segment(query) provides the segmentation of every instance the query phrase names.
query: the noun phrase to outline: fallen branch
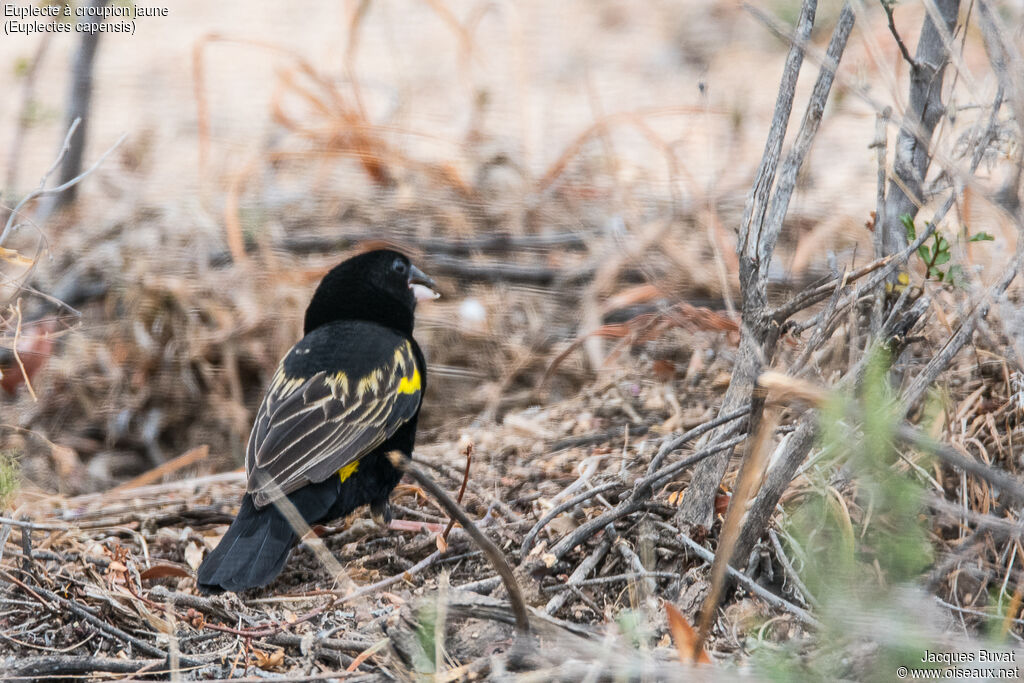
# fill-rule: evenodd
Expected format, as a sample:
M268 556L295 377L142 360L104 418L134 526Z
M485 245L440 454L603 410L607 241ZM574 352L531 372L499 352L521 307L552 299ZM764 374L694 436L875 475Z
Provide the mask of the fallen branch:
M47 678L64 677L78 677L82 675L90 675L100 672L115 674L136 674L157 675L169 673L165 659L126 659L107 657L75 656L50 656L22 658L14 667L3 674L3 681L27 680L36 681Z
M72 612L84 621L117 640L132 646L141 653L153 657L159 657L164 661L168 661L168 653L153 645L131 635L113 625L102 620L73 600L65 598L42 587L37 586L32 589L51 602L60 606L66 610ZM195 659L179 656L179 662L184 666L199 666L205 663Z
M752 593L775 607L785 610L807 625L816 628L821 628L821 623L805 610L772 593L741 572L728 565L726 569L729 576L737 581ZM709 563L713 562L716 555L670 525L663 523L657 523L677 536L686 546L702 559Z
M610 524L643 508L651 492L655 487L668 481L684 469L716 454L734 447L747 438L745 434L721 443L712 444L690 457L662 468L636 482L628 498L615 507L581 525L554 545L549 552L556 560L561 559L570 551Z
M481 532L470 518L461 508L438 484L414 463L408 460L398 451L389 454L389 458L394 466L402 470L424 489L429 492L464 529L479 546L501 577L509 596L512 610L514 614L517 631L522 635L528 634L530 630L528 614L521 590L510 566L499 548L486 536Z
M623 484L619 481L611 481L583 492L567 500L553 508L540 519L523 538L520 549L520 557L524 560L533 547L537 536L544 527L559 515L596 496L616 488L622 488Z
M579 564L564 584L564 588L569 589L579 586L606 556L611 547L611 538L605 538L584 561ZM569 590L565 590L552 597L545 606L544 611L550 615L556 614L561 608L569 597Z
M459 278L464 280L480 282L508 282L544 286L558 284L576 284L592 279L597 271L596 265L584 266L574 270L563 270L541 266L530 266L496 261L485 263L468 262L464 259L442 255L438 255L431 259L431 274ZM642 278L639 272L632 272L632 280L638 280Z
M469 478L470 468L472 460L473 445L470 441L464 449L466 462L462 481L458 495L457 494L456 504L461 505L468 484ZM455 523L455 519L451 518L441 534L442 543L446 546L448 537Z

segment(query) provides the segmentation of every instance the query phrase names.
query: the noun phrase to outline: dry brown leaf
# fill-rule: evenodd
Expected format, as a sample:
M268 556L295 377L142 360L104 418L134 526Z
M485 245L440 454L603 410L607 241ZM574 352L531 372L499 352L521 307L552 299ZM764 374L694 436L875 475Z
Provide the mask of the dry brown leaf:
M791 377L783 373L775 371L766 371L759 376L757 380L758 386L766 390L774 401L781 402L792 400L804 400L817 405L824 403L828 395L820 386L807 381Z
M152 610L142 600L135 600L131 603L134 608L145 620L157 632L169 635L173 633L175 629L171 618L157 611Z
M203 552L195 542L189 542L189 543L184 552L184 557L189 566L195 571L197 572L203 558Z
M180 578L187 578L191 576L189 572L181 566L169 564L159 564L151 567L140 573L141 580L153 580L163 578L175 577Z
M714 501L714 510L716 515L724 515L726 512L730 503L732 494L728 492L716 494Z
M667 601L664 603L670 632L681 662L685 663L712 664L710 658L702 647L695 653L695 648L697 644L697 633L678 609L671 603Z
M254 648L252 651L252 660L254 665L263 670L273 670L281 668L284 663L285 654L283 649L267 652Z
M662 291L657 287L648 283L627 288L611 296L606 300L602 309L603 314L634 305L648 302L663 296Z
M15 361L0 372L0 387L9 395L14 396L22 383L31 388L31 382L38 372L47 364L53 350L55 325L43 320L42 322L23 325L19 321L19 329L16 334L17 342L16 346L17 354Z

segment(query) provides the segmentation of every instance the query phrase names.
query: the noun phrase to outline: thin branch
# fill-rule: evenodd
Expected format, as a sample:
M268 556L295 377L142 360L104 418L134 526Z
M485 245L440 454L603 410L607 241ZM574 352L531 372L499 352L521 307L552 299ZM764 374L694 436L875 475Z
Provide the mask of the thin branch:
M763 401L752 393L755 381L764 366L771 363L780 331L779 324L768 315L767 289L769 265L795 188L797 176L817 133L838 65L855 22L855 16L848 3L844 3L795 141L776 180L775 171L785 135L804 49L813 24L816 2L805 0L779 88L774 119L740 229L740 242L737 247L742 295L742 321L740 346L732 379L720 409L722 413L735 409L742 402L751 401L750 429L755 430L761 416ZM696 468L676 517L682 527L709 526L713 515L714 494L728 466L729 453L705 461ZM773 180L776 184L774 195L770 191Z
M908 242L901 220L904 214L914 218L923 202L923 184L933 157L932 136L945 110L942 98L944 75L950 56L942 37L949 34L957 20L960 0L941 0L941 17L938 25L929 11L924 20L911 71L909 105L896 140L892 173L886 198L886 214L876 218L876 230L882 230L881 241L886 254L900 252Z
M34 589L49 601L58 605L67 611L73 612L77 617L81 619L119 641L129 644L141 653L153 657L159 657L167 662L168 654L159 648L147 642L133 636L99 618L73 600L65 598L36 585ZM186 666L193 666L202 663L190 658L182 658L181 663Z
M624 485L619 481L611 481L581 493L561 503L542 516L524 537L521 546L520 555L524 560L534 545L537 536L543 528L559 515L594 497L612 489L620 488Z
M936 441L910 425L904 424L897 429L896 436L901 440L919 449L930 453L947 464L979 478L1000 490L1001 494L1019 504L1024 504L1024 484L1012 476L985 463L974 460L962 454L950 445Z
M88 0L82 3L85 15L78 18L76 28L79 33L79 43L73 57L69 92L66 107L66 121L81 120L77 138L72 139L71 147L61 165L59 182L66 183L80 174L91 120L94 76L94 67L102 33L92 29L100 28L97 24L104 21L102 10L110 0ZM77 192L73 185L69 185L65 194L53 193L53 200L43 205L40 216L44 220L56 210L64 207L74 200Z
M1004 293L1016 276L1024 259L1024 228L1019 233L1016 253L999 279L982 296L980 301L976 303L974 311L962 321L960 327L938 352L933 355L923 370L915 376L911 383L903 393L902 399L907 411L915 404L960 351L971 339L978 322L987 315L991 304Z
M825 61L821 66L795 141L783 164L771 202L770 210L758 236L757 256L761 264L759 272L765 276L795 188L798 174L810 150L819 128L840 61L855 23L854 12L847 1L843 6L825 55Z
M749 507L746 521L740 535L735 553L736 557L743 557L762 535L782 495L790 485L799 467L816 442L818 431L816 411L806 411L799 421L796 429L780 442L768 468L757 496ZM897 356L909 332L925 313L929 305L928 297L921 297L904 313L898 316L890 316L880 331L880 338L887 341L890 348ZM840 387L851 384L855 386L862 382L867 369L867 361L870 356L865 354L849 372L839 382ZM765 386L759 377L759 384Z
M591 579L584 579L573 585L563 584L543 587L541 591L548 592L561 593L579 587L620 582L630 582L642 579L677 579L681 578L679 574L675 572L645 570L641 572L633 572L603 576Z
M895 26L893 13L894 3L890 0L882 0L881 4L887 16L888 26L891 33L899 49L904 60L913 68L917 68L917 64L911 55Z
M530 630L529 618L521 590L511 568L500 549L485 535L481 532L470 518L454 500L431 478L414 463L408 460L398 451L389 454L389 458L394 466L402 470L427 491L444 507L451 517L457 520L471 537L479 546L501 577L508 593L518 632L522 635L528 634Z
M605 538L574 570L564 585L567 589L579 586L606 556L611 547L611 538ZM552 597L545 607L545 612L550 615L556 614L569 597L569 590L559 593Z
M25 133L30 121L30 115L32 107L35 103L35 88L40 67L44 60L53 35L52 33L44 33L40 38L37 48L29 64L28 70L24 75L21 96L21 102L16 121L16 126L7 157L7 166L4 187L5 192L13 192L17 183L18 168L21 150L26 137ZM3 214L5 220L7 214Z
M468 484L469 478L470 468L472 460L473 445L470 441L465 450L465 466L463 478L456 501L457 504L461 505ZM455 519L451 518L448 523L443 532L441 538L446 543L449 535L455 523Z
M668 455L682 447L686 443L716 428L750 414L750 404L704 423L680 435L675 436L665 441L660 448L656 456L652 459L647 471L648 475L654 474L660 467L662 462Z
M795 38L791 43L783 71L772 121L755 181L747 200L741 224L739 250L742 268L743 261L755 259L758 255L757 243L767 210L775 175L791 113L797 81L804 56L804 45L809 39L813 27L817 4L816 0L804 0L797 23ZM748 6L751 11L758 11Z
M22 327L21 299L18 298L15 308L17 319L14 338L12 346L12 352L20 372L31 397L34 402L38 403L38 398L31 383L31 380L22 360L19 351L20 338Z
M560 559L577 546L582 543L609 524L642 509L652 489L676 477L681 471L718 453L732 449L747 438L745 434L721 443L716 443L701 450L688 458L672 464L636 482L630 496L615 507L581 525L553 546L550 552L556 559Z
M779 539L778 535L774 529L769 529L769 537L776 552L776 556L790 580L792 581L798 592L805 603L816 608L819 606L819 602L804 584L790 561L786 555Z
M726 570L729 576L737 581L753 594L777 608L782 609L792 614L803 623L814 628L821 628L822 624L807 611L772 593L758 584L754 580L730 566L726 566ZM667 530L671 530L682 542L700 558L709 563L713 563L715 555L688 536L679 532L668 524L656 523Z
M14 228L15 220L19 215L22 208L29 202L38 198L58 194L76 185L90 175L100 167L111 153L117 149L128 136L124 133L115 143L102 154L90 168L80 174L53 188L46 189L45 184L67 154L70 148L70 140L81 121L77 118L71 125L66 136L60 152L48 171L43 176L38 187L23 198L12 211L0 236L0 247L4 244Z

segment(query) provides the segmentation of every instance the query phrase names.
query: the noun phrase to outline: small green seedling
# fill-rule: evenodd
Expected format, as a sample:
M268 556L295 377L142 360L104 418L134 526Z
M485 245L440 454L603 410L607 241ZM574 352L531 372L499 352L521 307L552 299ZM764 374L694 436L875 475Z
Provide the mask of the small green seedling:
M952 258L949 241L937 229L929 241L919 246L917 253L919 257L926 266L926 279L932 279L962 288L964 284L964 274L962 265L954 263L949 265L944 271L942 267L949 263ZM913 242L917 237L917 231L912 217L908 214L904 214L901 218L909 241ZM994 241L994 236L984 231L971 235L965 232L968 242Z

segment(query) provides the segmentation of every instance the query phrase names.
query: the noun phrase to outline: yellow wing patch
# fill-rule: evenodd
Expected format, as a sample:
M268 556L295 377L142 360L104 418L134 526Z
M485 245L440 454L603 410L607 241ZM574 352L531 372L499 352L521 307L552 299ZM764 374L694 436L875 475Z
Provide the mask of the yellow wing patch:
M414 394L420 391L422 385L421 378L418 368L414 368L414 371L412 377L401 377L397 391L400 394Z
M358 470L359 461L357 460L343 467L338 471L338 475L342 483L346 481L350 477Z

